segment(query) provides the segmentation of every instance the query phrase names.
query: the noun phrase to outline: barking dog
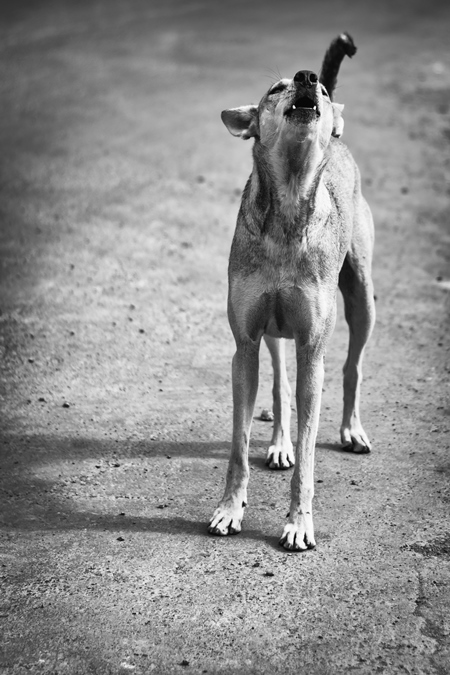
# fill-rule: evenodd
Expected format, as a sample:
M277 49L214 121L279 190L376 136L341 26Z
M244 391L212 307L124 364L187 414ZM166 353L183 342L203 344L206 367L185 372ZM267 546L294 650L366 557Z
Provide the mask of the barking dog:
M293 467L290 514L279 543L290 551L315 547L312 513L314 456L324 373L324 354L335 324L337 287L342 291L350 335L347 359L344 368L344 403L341 438L344 447L358 453L370 452L370 443L360 421L359 406L363 353L373 327L375 316L371 268L373 241L373 223L369 208L361 193L359 171L348 149L339 139L343 131L342 106L331 101L340 64L345 54L351 56L356 50L349 34L342 34L332 42L325 56L320 77L308 70L298 71L292 79L281 79L264 95L259 104L224 110L221 118L232 135L245 139L254 138L253 169L244 191L229 261L229 288L228 315L236 346L232 369L234 411L232 445L224 495L210 522L209 532L218 535L239 533L247 498L249 437L258 384L259 348L263 336L271 355L274 373L273 401L274 419L273 437L267 455L267 465L274 470ZM298 435L295 453L290 438L290 390L285 367L284 338L295 340L297 363L296 403L298 419Z

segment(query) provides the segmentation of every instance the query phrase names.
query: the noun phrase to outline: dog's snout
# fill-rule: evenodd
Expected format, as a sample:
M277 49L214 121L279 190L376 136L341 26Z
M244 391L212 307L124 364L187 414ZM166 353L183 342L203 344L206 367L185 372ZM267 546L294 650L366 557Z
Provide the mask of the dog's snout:
M294 77L294 82L308 88L310 88L315 85L318 81L318 76L314 72L307 70L303 70L297 72Z

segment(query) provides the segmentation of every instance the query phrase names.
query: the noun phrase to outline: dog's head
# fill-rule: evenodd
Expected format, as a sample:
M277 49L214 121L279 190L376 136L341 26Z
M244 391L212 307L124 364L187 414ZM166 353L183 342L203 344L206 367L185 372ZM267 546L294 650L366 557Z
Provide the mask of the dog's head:
M291 79L282 79L271 86L258 105L250 105L226 110L221 113L222 120L231 134L246 140L253 137L270 150L281 138L289 137L294 141L300 142L305 139L316 140L323 150L328 145L331 136L340 137L343 131L344 122L341 114L344 106L331 101L327 91L313 71L300 71Z

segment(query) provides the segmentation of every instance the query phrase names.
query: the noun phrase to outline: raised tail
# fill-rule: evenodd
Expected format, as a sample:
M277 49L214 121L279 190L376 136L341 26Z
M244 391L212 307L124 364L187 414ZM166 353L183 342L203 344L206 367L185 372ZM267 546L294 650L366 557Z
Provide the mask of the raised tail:
M356 53L357 49L350 34L344 32L332 41L324 57L320 74L319 80L326 88L331 99L333 99L333 93L337 83L337 77L341 63L346 55L351 57Z

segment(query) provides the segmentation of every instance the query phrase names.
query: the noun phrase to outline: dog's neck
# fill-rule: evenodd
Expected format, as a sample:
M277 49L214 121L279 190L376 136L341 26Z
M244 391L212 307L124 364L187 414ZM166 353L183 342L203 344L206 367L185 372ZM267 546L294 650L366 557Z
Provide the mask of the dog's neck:
M292 143L292 139L287 138L280 141L269 150L255 144L254 159L254 166L251 178L251 195L261 201L271 200L272 206L279 214L286 225L299 226L311 219L313 212L318 217L325 215L324 200L320 198L325 187L321 186L321 179L326 163L326 154L319 146L315 139L307 138L301 142Z

